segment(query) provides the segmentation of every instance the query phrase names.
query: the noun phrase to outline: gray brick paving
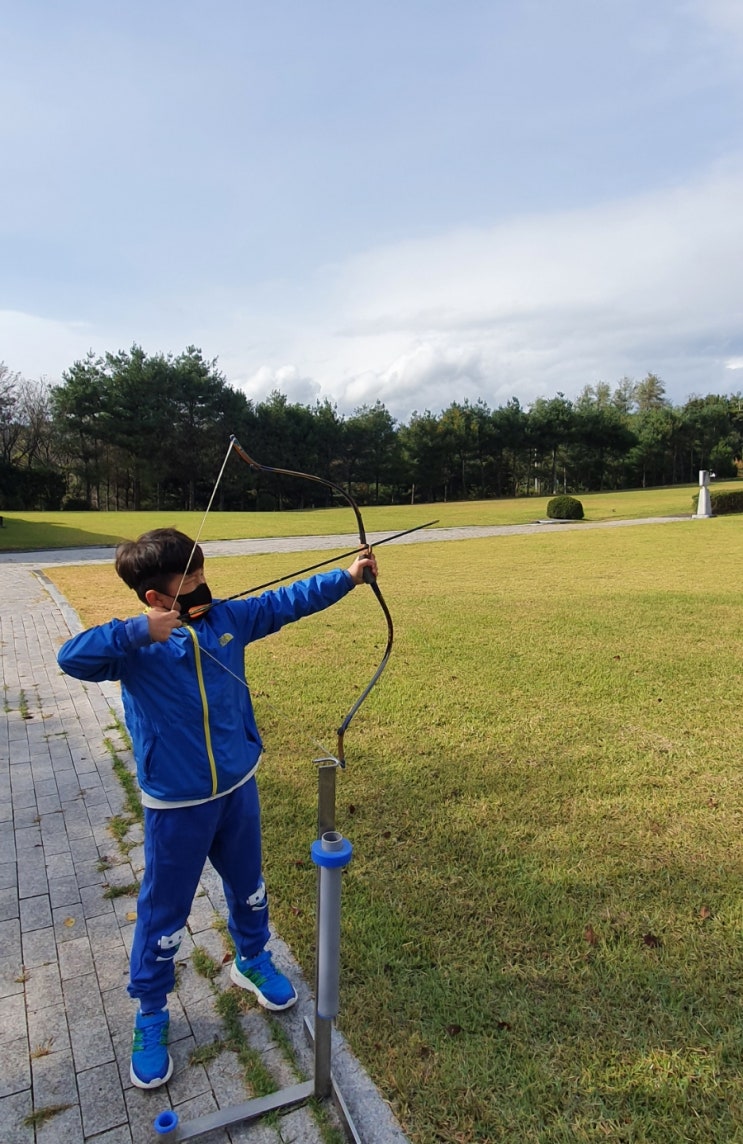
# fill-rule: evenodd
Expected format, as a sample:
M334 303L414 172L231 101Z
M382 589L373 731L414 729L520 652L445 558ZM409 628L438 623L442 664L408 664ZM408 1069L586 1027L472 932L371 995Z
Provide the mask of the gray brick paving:
M59 1003L36 1010L28 1012L28 1035L31 1053L39 1056L46 1052L69 1051L71 1046L67 1016L67 1012L63 1003Z
M2 1130L4 1144L34 1144L34 1130L24 1125L24 1120L32 1111L32 1104L30 1088L21 1092L4 1098L0 1098L0 1123Z
M133 1088L128 1075L134 1005L126 991L136 897L104 898L106 886L123 887L137 880L142 868L141 829L135 826L127 839L135 844L125 859L108 829L108 819L124 810L123 799L104 740L113 737L121 757L131 765L130 755L113 726L112 712L122 718L117 686L84 684L64 676L57 667L56 650L80 625L74 612L45 579L38 566L58 561L59 553L44 558L0 553L0 584L6 606L0 615L0 666L5 707L0 716L0 822L13 824L0 830L0 1136L4 1144L138 1144L159 1139L153 1128L154 1117L171 1107L185 1120L250 1099L235 1053L226 1050L206 1066L188 1064L193 1048L213 1043L223 1032L210 984L195 972L189 957L197 943L219 961L222 946L212 923L215 912L225 913L219 878L206 868L181 952L178 990L171 998L171 1050L176 1067L169 1085L150 1093ZM234 1125L199 1138L210 1144L319 1144L322 1136L309 1108L302 1106L271 1121ZM406 1140L376 1091L354 1061L350 1091L333 1065L363 1144L399 1144ZM286 1017L285 1027L305 1079L313 1074L302 1021L313 1012L310 992L284 944L274 938L277 956L298 983L301 1001ZM298 1077L273 1039L262 1011L254 1009L242 1019L245 1032L280 1086L296 1083ZM343 1063L350 1055L338 1036L335 1059ZM26 1118L45 1109L49 1115L32 1126ZM367 1123L361 1123L353 1107L361 1100ZM219 977L219 988L230 988L226 967ZM313 538L297 548L323 547Z
M2 1048L3 1068L0 1077L0 1097L6 1096L23 1091L30 1087L31 1078L28 1051L28 1042L26 1037L5 1041Z
M20 992L0 999L0 1045L5 1045L25 1035L27 1031L26 1018L23 996Z

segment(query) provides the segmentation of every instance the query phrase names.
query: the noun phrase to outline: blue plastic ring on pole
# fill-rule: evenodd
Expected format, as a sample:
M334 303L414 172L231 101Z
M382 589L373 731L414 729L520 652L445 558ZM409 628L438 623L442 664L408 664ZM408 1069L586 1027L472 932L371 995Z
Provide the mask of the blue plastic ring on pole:
M312 860L316 865L327 868L337 868L346 866L351 860L353 849L352 845L345 837L337 850L328 850L323 847L321 839L312 843L311 850Z
M157 1134L164 1135L174 1130L180 1121L177 1113L171 1110L167 1110L160 1113L154 1120L154 1129Z

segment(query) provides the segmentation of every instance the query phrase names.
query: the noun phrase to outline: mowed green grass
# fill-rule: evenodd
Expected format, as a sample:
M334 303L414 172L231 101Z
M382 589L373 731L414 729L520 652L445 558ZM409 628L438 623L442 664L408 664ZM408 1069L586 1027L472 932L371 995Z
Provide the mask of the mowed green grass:
M210 512L205 521L203 512L4 512L4 527L0 529L0 551L103 545L107 547L157 527L176 527L195 537L203 524L201 539L213 540L333 534L355 532L355 520L347 505L336 508L287 512ZM453 502L449 504L370 506L362 509L367 531L396 532L438 518L440 528L524 523L545 517L548 496L498 500ZM698 485L581 495L587 521L653 516L688 515L694 511L694 497L698 496ZM738 487L738 481L717 484L717 488Z
M743 1029L741 697L743 527L734 517L619 529L549 532L390 549L380 556L383 587L398 631L390 666L347 732L348 768L338 776L338 827L354 843L354 858L344 875L341 1028L417 1144L505 1141L725 1142L743 1138ZM333 749L333 730L367 680L384 648L385 624L370 592L359 589L339 605L248 649L248 673L267 751L260 775L272 919L310 976L313 964L315 871L308 854L316 819L315 739ZM48 570L88 623L138 610L108 568ZM291 569L290 556L208 560L212 588L224 595Z

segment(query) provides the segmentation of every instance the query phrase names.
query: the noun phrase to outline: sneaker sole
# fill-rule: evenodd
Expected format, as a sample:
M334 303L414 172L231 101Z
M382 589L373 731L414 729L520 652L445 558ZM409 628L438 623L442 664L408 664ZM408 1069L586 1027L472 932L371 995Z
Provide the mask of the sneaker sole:
M230 972L230 977L233 984L241 988L246 989L254 993L260 1005L268 1010L277 1012L285 1010L293 1006L297 1000L297 996L296 992L288 1001L282 1004L277 1004L269 1000L253 982L239 971L234 961L233 961Z
M161 1086L169 1080L173 1072L174 1067L172 1059L168 1053L168 1068L165 1076L161 1078L155 1078L149 1082L144 1081L138 1077L134 1070L133 1064L130 1063L130 1079L133 1085L141 1089L150 1090Z

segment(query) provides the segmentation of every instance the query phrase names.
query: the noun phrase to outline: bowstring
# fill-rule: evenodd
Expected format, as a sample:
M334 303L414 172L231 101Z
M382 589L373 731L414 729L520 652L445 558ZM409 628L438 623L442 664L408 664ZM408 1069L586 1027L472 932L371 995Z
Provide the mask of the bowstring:
M185 580L187 576L205 524L208 515L210 511L229 458L232 451L232 441L230 440L229 446L214 486L208 503L199 526L187 563L179 584L177 592L174 598L171 610L175 610L175 606L179 597Z

